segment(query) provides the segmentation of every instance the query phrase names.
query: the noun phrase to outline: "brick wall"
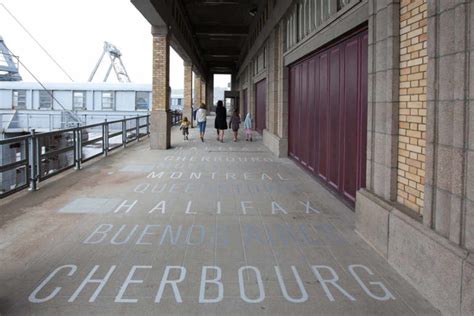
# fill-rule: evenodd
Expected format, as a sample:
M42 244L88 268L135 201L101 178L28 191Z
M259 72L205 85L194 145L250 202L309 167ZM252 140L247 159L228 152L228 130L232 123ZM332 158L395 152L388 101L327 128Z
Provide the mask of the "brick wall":
M426 105L427 87L426 82L428 57L427 56L427 0L402 0L400 4L400 87L399 122L398 179L397 201L415 211L422 213L424 200L425 165L426 129Z
M152 87L153 91L152 110L165 110L169 108L169 97L170 97L168 88L169 84L169 43L170 39L168 34L162 35L153 35L153 78Z

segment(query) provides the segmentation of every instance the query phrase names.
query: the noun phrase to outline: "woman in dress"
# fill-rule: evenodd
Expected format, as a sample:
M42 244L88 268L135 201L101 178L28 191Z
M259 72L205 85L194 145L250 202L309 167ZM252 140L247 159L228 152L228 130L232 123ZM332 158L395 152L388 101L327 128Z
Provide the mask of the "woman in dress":
M215 125L215 127L218 132L218 136L217 140L221 142L223 142L224 136L224 130L228 129L226 117L227 118L226 112L226 108L223 106L223 102L221 100L217 102L216 112Z

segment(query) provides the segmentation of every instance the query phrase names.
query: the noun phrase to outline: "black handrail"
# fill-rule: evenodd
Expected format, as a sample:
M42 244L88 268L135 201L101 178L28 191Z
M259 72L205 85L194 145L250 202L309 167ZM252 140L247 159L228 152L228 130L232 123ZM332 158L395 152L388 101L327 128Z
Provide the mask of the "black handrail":
M74 167L80 169L82 163L102 155L106 156L112 150L122 147L133 141L137 141L150 134L150 114L122 119L98 123L42 133L36 133L34 129L27 135L9 138L0 140L0 146L6 146L18 143L16 147L20 148L21 159L0 165L0 174L3 175L8 172L16 175L19 174L24 176L24 183L16 184L10 188L0 187L0 199L29 187L33 190L37 189L38 183ZM83 157L83 149L87 146L101 144L100 148L88 157ZM101 127L101 136L90 138L88 129ZM122 125L121 131L110 133L109 126L118 123ZM122 135L122 139L119 144L115 143L110 144L109 139ZM62 147L57 135L67 135L71 138L66 139ZM49 163L58 164L53 168L48 168ZM127 122L132 122L133 127L127 128ZM180 119L178 114L174 120ZM51 141L54 141L54 145L49 145ZM140 130L146 128L145 132Z

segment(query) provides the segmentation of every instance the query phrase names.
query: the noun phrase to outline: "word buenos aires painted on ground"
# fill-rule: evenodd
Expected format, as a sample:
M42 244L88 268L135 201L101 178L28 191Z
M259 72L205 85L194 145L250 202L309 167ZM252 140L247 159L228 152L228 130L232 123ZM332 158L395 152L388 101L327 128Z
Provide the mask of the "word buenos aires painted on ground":
M348 242L332 224L328 223L310 224L306 223L298 224L251 224L247 223L235 224L219 224L208 226L197 224L182 225L162 224L114 224L104 223L98 225L83 241L83 245L110 245L114 246L131 245L138 247L147 247L168 246L182 248L189 246L207 246L227 249L233 245L236 238L245 246L261 246L284 247L305 246L349 246Z
M65 264L56 268L51 272L36 286L28 297L29 302L39 304L55 300L63 302L74 303L78 298L87 299L89 303L94 303L101 295L105 286L112 284L121 284L116 289L114 298L104 294L104 299L119 303L137 303L149 300L159 304L166 292L171 293L176 303L197 302L204 304L218 303L224 301L226 285L222 277L224 271L220 266L212 265L206 265L198 268L201 276L199 281L185 279L190 272L197 272L185 266L179 265L155 266L151 265L133 265L129 268L117 265L106 266L94 265L84 279L77 279L76 275L80 267L74 264ZM285 268L278 266L273 266L273 272L276 277L283 299L292 303L304 303L311 299L318 300L324 299L334 302L343 300L353 302L368 297L376 301L385 301L397 299L390 290L378 279L370 268L361 264L351 264L346 267L347 272L358 285L358 290L345 288L343 282L333 267L326 265L313 265L302 267L293 266ZM238 283L240 299L248 304L262 303L266 297L266 277L262 277L261 267L252 265L243 265L233 272L235 279L232 284ZM186 302L181 294L183 288L188 288L194 286L199 289L199 296L192 298L188 297ZM308 286L319 286L323 291L324 297L309 297ZM161 275L160 281L151 283L149 278L143 277L146 272ZM141 298L133 293L140 286L151 292ZM309 269L313 276L311 280L301 278L303 269ZM298 295L291 294L287 285L296 283L298 288ZM128 271L125 278L120 274L116 272L120 268ZM92 286L97 286L91 295L85 288L90 290ZM304 275L308 275L308 271L304 271ZM290 270L291 278L287 277ZM319 285L310 285L315 282ZM68 290L63 287L68 286Z

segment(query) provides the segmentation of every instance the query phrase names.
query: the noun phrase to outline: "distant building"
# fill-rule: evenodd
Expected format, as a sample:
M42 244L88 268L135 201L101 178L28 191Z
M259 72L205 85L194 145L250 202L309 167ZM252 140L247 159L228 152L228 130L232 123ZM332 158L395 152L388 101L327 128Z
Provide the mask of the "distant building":
M152 102L152 89L151 84L113 83L46 83L47 92L39 83L17 82L3 82L0 88L0 131L14 133L20 133L32 128L44 130L50 130L64 128L64 110L72 111L86 123L95 123L107 118L116 119L126 116L133 116L151 110ZM170 110L183 110L183 95L176 89L170 100Z

